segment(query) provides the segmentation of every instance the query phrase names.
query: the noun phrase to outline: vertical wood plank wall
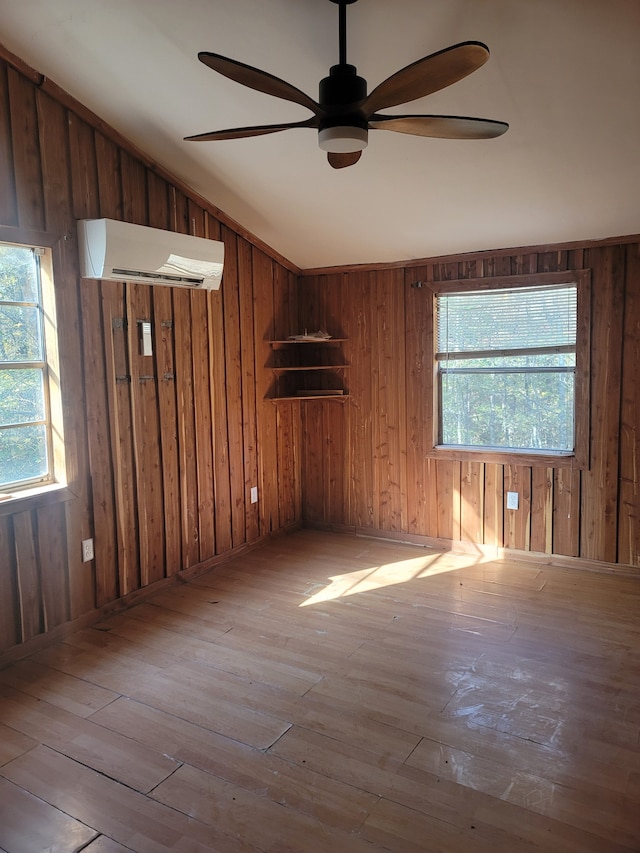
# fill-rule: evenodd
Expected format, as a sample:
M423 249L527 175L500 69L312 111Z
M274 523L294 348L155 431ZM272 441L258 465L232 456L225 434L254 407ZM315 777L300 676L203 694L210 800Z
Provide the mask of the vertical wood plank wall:
M297 271L232 227L153 166L144 162L102 123L46 92L18 63L0 62L0 225L49 233L57 237L54 262L66 445L71 501L40 505L11 514L6 504L0 515L0 652L177 572L212 560L301 519L300 464L289 445L300 436L300 409L263 402L269 349L264 339L289 334L297 311ZM225 241L226 259L222 289L209 293L133 284L84 282L78 276L76 219L108 217ZM140 356L138 323L143 320L153 321L154 356ZM81 563L81 539L95 539L95 561ZM259 485L260 503L250 504L250 488Z
M396 269L319 270L302 276L299 299L302 327L325 327L330 333L350 339L345 349L351 366L347 376L350 399L345 405L313 403L323 411L306 419L303 454L304 516L306 523L392 535L407 535L542 552L634 566L640 566L640 381L640 244L628 241L617 245L587 245L569 250L482 253ZM424 456L433 416L429 395L423 392L432 363L430 355L432 316L428 289L411 287L411 283L570 270L592 270L590 410L590 466L588 470L495 464L489 456L481 462L438 461ZM516 512L506 510L506 491L520 492L520 509Z
M14 61L0 61L0 226L46 232L59 238L54 248L63 409L71 499L10 512L0 505L0 653L186 568L205 566L234 549L299 522L401 537L423 537L574 556L623 565L640 566L640 371L640 244L632 242L543 251L494 252L401 267L324 271L302 274L144 159L99 121ZM427 294L410 283L591 268L592 274L590 469L582 471L480 461L457 463L424 457L433 415L425 386L431 366L427 332L433 322ZM81 282L77 273L76 219L104 216L225 241L226 259L222 290L212 293L117 283ZM279 404L264 402L273 381L268 340L320 326L349 341L343 348L351 366L345 377L350 400ZM139 355L138 321L153 321L154 357ZM516 515L504 508L507 489L520 492L522 506ZM80 541L94 537L96 560L82 564ZM259 486L259 504L250 504L250 488Z

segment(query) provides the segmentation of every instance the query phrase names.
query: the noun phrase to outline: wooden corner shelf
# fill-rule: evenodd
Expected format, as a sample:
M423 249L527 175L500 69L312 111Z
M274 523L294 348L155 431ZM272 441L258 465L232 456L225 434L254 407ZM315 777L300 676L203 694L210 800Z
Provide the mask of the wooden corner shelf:
M306 338L299 340L287 338L267 341L273 351L273 363L268 365L275 378L275 386L265 399L273 403L334 400L344 402L349 396L344 387L344 372L350 368L342 354L334 349L347 342L347 338Z

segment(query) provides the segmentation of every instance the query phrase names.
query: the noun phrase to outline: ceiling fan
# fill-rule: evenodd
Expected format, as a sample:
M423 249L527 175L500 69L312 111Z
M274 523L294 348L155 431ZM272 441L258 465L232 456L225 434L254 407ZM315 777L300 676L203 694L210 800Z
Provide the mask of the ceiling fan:
M358 75L356 67L346 62L346 7L357 0L330 0L339 6L339 64L332 66L329 76L320 81L318 102L289 83L266 72L212 52L200 52L197 58L207 66L230 79L255 90L304 106L314 114L309 119L297 122L227 129L185 137L186 141L208 141L247 138L295 128L317 129L320 148L326 151L330 165L337 169L356 164L368 142L368 131L381 129L420 136L454 139L487 139L499 136L509 128L507 123L487 119L456 116L424 115L381 115L380 110L418 99L447 87L480 68L489 59L489 50L483 43L475 41L462 42L418 60L389 77L368 94L366 80Z

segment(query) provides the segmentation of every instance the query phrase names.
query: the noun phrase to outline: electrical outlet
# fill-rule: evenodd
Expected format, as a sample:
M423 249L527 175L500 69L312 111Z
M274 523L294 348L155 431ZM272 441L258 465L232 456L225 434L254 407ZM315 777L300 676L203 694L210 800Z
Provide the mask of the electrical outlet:
M507 491L507 509L514 510L518 510L519 506L519 493L515 492Z
M250 495L251 503L254 504L258 502L258 488L259 487L255 486L251 488Z
M93 539L82 540L82 562L91 562L94 558L94 543Z

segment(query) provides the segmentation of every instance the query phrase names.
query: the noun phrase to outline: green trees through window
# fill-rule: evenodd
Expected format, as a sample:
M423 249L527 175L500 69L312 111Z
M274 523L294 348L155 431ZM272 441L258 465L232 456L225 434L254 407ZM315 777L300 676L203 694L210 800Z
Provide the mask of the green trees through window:
M42 482L50 477L49 424L46 357L43 330L39 251L30 247L0 244L0 490L15 485Z

